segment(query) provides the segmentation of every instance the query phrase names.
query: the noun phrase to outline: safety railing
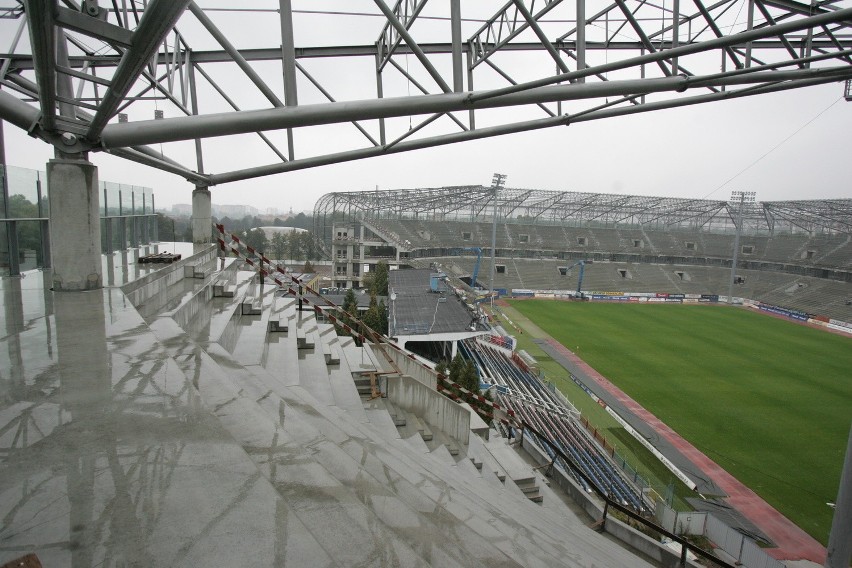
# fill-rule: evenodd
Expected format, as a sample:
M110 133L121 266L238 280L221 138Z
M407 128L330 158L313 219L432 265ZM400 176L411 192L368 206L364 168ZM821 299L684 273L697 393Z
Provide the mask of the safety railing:
M597 521L597 526L602 532L605 528L610 509L614 509L625 515L630 519L664 536L681 545L680 566L686 566L687 554L690 552L723 568L735 568L733 565L694 545L682 537L671 532L649 519L640 515L628 507L623 505L611 497L609 493L605 491L567 455L554 443L527 422L520 420L522 426L520 440L522 444L525 432L533 433L536 440L545 444L553 451L554 457L548 467L553 467L558 457L571 467L576 474L583 479L594 492L605 503L601 519Z

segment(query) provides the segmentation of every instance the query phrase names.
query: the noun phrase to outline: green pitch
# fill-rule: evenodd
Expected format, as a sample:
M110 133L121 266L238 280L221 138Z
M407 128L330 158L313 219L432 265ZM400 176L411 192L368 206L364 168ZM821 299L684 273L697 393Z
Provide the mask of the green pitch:
M576 303L541 300L511 301L512 306L579 356L782 513L826 545L834 511L825 504L835 501L852 417L852 339L748 311L721 306Z

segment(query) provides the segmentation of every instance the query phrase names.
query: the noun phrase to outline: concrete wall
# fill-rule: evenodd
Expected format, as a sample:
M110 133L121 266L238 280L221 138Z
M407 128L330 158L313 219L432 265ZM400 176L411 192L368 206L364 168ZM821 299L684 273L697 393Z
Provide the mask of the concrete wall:
M675 568L680 566L680 555L668 548L658 541L642 533L620 521L608 515L605 526L605 531L629 547L643 554L665 568ZM595 494L584 491L574 480L567 476L560 470L554 467L550 479L571 497L573 501L595 520L601 519L603 514L603 503ZM530 442L529 437L524 437L522 446L535 461L540 464L550 463L550 458L536 445ZM687 560L687 566L694 568L701 568L695 563Z
M470 433L470 411L416 380L410 377L387 377L387 397L396 406L407 412L411 412L428 424L430 428L437 429L454 439L460 444L467 445Z
M167 267L153 272L122 286L122 290L134 306L140 306L156 296L167 297L166 290L184 278L184 266L195 264L201 264L206 265L215 262L217 255L217 246L209 245L196 254L171 264Z
M197 293L187 300L181 303L178 307L172 314L164 313L163 316L170 315L182 329L188 329L189 323L213 298L213 290L212 286L205 286L199 289Z
M392 358L402 373L414 379L426 387L433 391L437 391L437 375L434 371L424 368L420 363L391 347L383 347L384 351ZM376 353L376 358L383 359L382 353Z

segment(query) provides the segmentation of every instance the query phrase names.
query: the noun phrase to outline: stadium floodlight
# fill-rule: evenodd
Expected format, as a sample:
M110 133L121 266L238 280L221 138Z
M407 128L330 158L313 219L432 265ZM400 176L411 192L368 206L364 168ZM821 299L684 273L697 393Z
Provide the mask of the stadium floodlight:
M738 191L734 190L731 194L731 202L739 201L737 220L735 223L735 237L728 296L728 301L729 305L733 305L733 289L735 278L740 238L743 220L743 210L746 203L755 203L756 192Z
M494 293L494 279L496 267L496 231L498 212L498 194L499 190L505 183L507 176L506 174L494 173L492 180L493 196L493 211L492 228L491 251L491 265L489 283L489 291ZM493 295L492 297L492 307L493 305Z

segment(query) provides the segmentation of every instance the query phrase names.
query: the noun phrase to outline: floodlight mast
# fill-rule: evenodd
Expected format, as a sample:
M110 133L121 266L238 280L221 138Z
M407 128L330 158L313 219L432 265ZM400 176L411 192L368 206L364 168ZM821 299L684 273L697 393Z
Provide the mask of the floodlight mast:
M496 268L496 253L496 233L498 210L498 191L505 183L507 176L506 174L495 173L492 180L493 196L493 213L492 228L491 251L491 270L489 282L489 291L494 293L494 280Z
M735 228L736 228L733 254L731 272L728 295L728 301L729 305L733 305L733 287L735 282L735 278L741 230L743 219L743 210L745 203L754 203L756 192L732 191L731 198L732 202L739 200L738 214Z

